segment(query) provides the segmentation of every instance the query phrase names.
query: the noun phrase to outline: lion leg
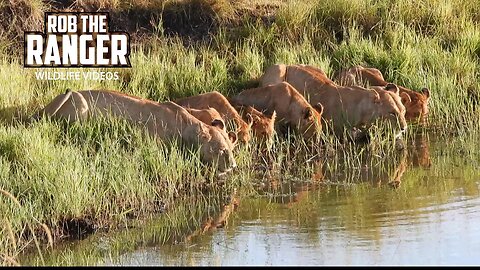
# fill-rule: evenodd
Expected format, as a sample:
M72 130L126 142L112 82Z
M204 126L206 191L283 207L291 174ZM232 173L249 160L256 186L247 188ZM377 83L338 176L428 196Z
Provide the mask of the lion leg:
M89 107L85 99L82 95L77 92L68 91L64 94L61 94L56 97L48 104L41 110L32 116L32 119L36 120L40 119L43 115L47 115L55 119L64 118L71 122L86 118Z
M287 66L283 64L277 64L269 67L261 77L260 80L260 87L276 84L284 81L286 76L287 68Z
M338 83L343 86L351 86L356 85L356 76L349 71L351 70L345 70L341 72L340 73L336 79L337 83Z
M86 100L80 93L76 92L72 92L70 98L57 110L53 116L55 118L62 118L66 119L70 122L81 121L85 120L87 118L89 109L90 109Z
M72 92L69 90L66 91L65 94L61 94L56 97L48 104L42 109L37 112L33 115L31 116L31 120L39 120L45 114L50 116L55 114L61 106L63 106L66 101L71 97Z

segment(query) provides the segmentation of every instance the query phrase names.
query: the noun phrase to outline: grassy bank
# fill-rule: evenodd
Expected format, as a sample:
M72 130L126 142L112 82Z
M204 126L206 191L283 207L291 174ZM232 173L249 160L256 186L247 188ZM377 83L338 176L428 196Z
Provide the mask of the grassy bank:
M19 258L20 262L27 265L93 265L125 263L125 254L145 254L153 246L157 258L170 257L170 261L156 264L199 264L180 255L193 249L200 249L201 255L196 257L203 258L217 252L218 245L226 245L225 241L239 235L247 228L251 230L252 223L271 231L273 221L278 220L292 232L309 228L313 231L302 244L322 245L323 241L318 239L318 230L329 232L338 236L340 232L328 230L328 224L332 223L345 229L344 233L354 238L359 235L368 239L380 241L384 228L379 213L390 213L390 218L382 221L390 224L395 215L409 215L409 222L421 221L426 209L432 209L432 202L442 207L456 201L456 196L464 196L473 199L479 197L477 161L471 159L476 156L452 155L451 150L443 151L444 144L439 142L421 146L426 137L417 137L419 141L411 144L405 154L386 159L367 156L350 164L341 164L342 168L328 169L332 162L315 161L313 167L298 173L289 168L285 173L275 169L261 181L256 182L259 196L242 197L239 201L239 207L229 215L227 225L215 233L215 228L205 229L209 221L225 214L217 212L219 201L211 192L208 197L199 197L192 201L178 201L167 215L158 215L152 219L135 221L135 226L106 233L100 232L74 243L59 243L54 250L45 250L43 256L44 264L35 251ZM396 190L386 183L390 179L396 179L403 182ZM136 264L146 261L152 263L149 256L140 256L145 259L134 260ZM233 242L243 248L243 241ZM248 194L240 189L239 194ZM271 235L277 235L277 231L272 231Z
M158 144L137 129L121 121L92 121L82 125L67 125L44 120L26 127L22 121L65 89L93 89L108 88L159 101L163 101L215 90L230 95L257 84L256 80L269 65L276 63L301 63L319 66L331 77L341 69L360 64L380 68L387 80L418 90L425 86L431 90L429 125L422 131L431 130L451 144L444 150L449 153L467 155L474 161L480 153L475 145L480 134L480 79L480 1L347 1L339 0L324 2L295 1L267 3L262 1L139 1L74 1L72 6L55 6L52 2L31 1L1 2L0 7L0 159L0 219L4 225L0 229L0 254L13 258L27 246L35 246L36 238L42 243L48 243L48 234L57 242L74 227L92 231L97 228L120 226L130 218L143 218L163 210L164 205L174 206L176 197L201 196L207 190L227 194L239 186L248 195L254 190L255 178L260 179L272 172L295 174L295 164L307 164L298 173L309 178L315 166L305 160L319 160L326 164L333 174L344 166L353 167L373 151L381 159L394 154L390 143L378 138L365 148L340 145L328 137L326 147L305 153L303 148L284 140L277 140L270 155L256 153L255 147L237 149L236 154L239 170L219 187L210 173L202 167L197 157L175 146ZM34 69L22 69L22 29L33 30L41 28L44 10L80 10L106 10L111 12L112 25L117 29L130 31L135 42L131 57L133 68L114 70L120 73L119 81L41 81L35 79ZM373 165L376 158L369 156ZM409 137L417 128L411 128Z

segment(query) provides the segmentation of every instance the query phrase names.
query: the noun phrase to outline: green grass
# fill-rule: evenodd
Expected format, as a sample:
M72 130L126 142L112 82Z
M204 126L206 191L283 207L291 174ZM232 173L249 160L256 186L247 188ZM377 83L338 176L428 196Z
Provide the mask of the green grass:
M25 1L13 6L0 3L0 15L7 14L14 26L0 20L5 29L0 35L0 188L13 196L0 194L0 219L5 226L0 227L0 253L14 258L27 246L33 246L32 237L37 235L45 241L46 235L40 224L47 224L57 241L62 231L62 224L69 219L89 219L98 227L117 227L133 217L144 218L157 211L158 202L174 202L177 197L200 196L206 189L217 188L211 172L201 165L196 154L176 145L158 143L127 123L110 119L71 125L43 120L27 127L21 122L66 89L112 89L158 101L164 101L216 90L228 96L257 85L257 79L269 65L277 63L303 63L320 67L331 77L341 69L360 64L379 68L387 80L417 90L427 86L431 92L429 124L425 127L412 126L407 133L407 144L415 132L433 131L439 138L450 142L444 151L449 154L460 154L473 161L478 160L479 152L476 145L480 132L480 111L478 107L480 92L480 1L345 1L341 0L312 2L306 1L275 2L276 8L271 8L275 15L266 21L255 7L265 7L263 1L243 1L235 5L228 1L191 1L148 1L136 2L100 1L100 6L119 15L146 9L157 19L155 27L147 27L148 37L136 39L131 57L132 69L103 69L120 73L119 81L37 81L33 69L22 69L21 54L17 49L19 25L29 28L39 26L38 14L49 8L43 1ZM268 153L253 146L239 148L235 154L239 168L220 189L244 188L246 194L253 194L259 180L276 173L296 175L308 179L319 162L332 174L331 181L355 184L356 175L338 176L337 172L345 168L360 167L367 159L371 166L388 157L401 158L395 150L392 139L375 133L369 145L342 144L330 136L324 135L325 145L308 151L301 140L277 139ZM216 24L208 39L195 39L165 28L161 16L176 16L178 21L212 22ZM201 12L192 12L192 7L201 7ZM79 1L78 5L89 5L88 1ZM294 164L306 164L302 169ZM21 20L32 15L32 20Z

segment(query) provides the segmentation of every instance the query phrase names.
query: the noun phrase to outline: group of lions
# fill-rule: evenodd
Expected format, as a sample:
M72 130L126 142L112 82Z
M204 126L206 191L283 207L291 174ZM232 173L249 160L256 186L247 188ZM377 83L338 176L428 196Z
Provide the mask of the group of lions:
M69 91L56 97L31 118L37 119L45 115L55 119L63 118L71 122L99 116L111 115L145 127L149 134L161 140L179 139L182 143L199 148L201 161L208 164L215 163L219 174L224 174L232 170L236 165L233 150L238 141L247 144L253 136L261 140L269 140L275 132L285 133L287 129L303 135L305 139L311 141L318 138L322 130L322 124L330 123L334 133L338 135L358 130L365 131L378 120L390 122L397 132L402 133L407 127L407 121L415 121L424 122L428 113L429 90L425 88L418 92L385 81L379 69L357 66L339 73L336 80L338 84L329 79L321 69L306 65L290 65L278 64L269 67L261 77L259 87L245 90L237 95L228 98L216 91L161 103L113 91L101 90L77 91ZM228 132L226 123L233 123L237 130Z

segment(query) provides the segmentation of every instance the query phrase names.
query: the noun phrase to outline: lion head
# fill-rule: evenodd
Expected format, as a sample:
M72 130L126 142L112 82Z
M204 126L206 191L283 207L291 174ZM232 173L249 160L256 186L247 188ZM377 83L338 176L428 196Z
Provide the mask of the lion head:
M393 127L401 132L405 131L407 127L407 124L405 116L406 110L405 106L402 103L401 99L399 95L399 88L395 84L389 83L383 87L378 86L370 87L376 91L374 99L374 104L372 112L372 116L379 119L384 119L388 121Z
M400 93L401 100L406 109L406 114L405 116L407 120L417 120L421 123L424 123L428 114L428 104L430 97L430 92L428 88L423 88L420 92L416 92L401 86L399 88L401 92Z
M233 132L226 133L224 130L225 123L219 119L215 119L210 126L201 123L198 129L198 136L200 145L200 155L203 162L207 164L216 164L219 175L227 173L237 166L233 154L233 150L237 140L237 135Z
M299 121L298 126L301 133L308 140L314 138L321 132L322 126L322 121L321 121L324 108L321 103L318 103L313 106L308 106L301 111L297 118Z
M251 123L251 128L254 136L262 141L271 139L273 136L275 131L274 129L274 125L276 117L276 112L274 111L270 117L256 110L250 106L246 106L242 109L244 110L243 114L247 120L246 121L247 123Z

